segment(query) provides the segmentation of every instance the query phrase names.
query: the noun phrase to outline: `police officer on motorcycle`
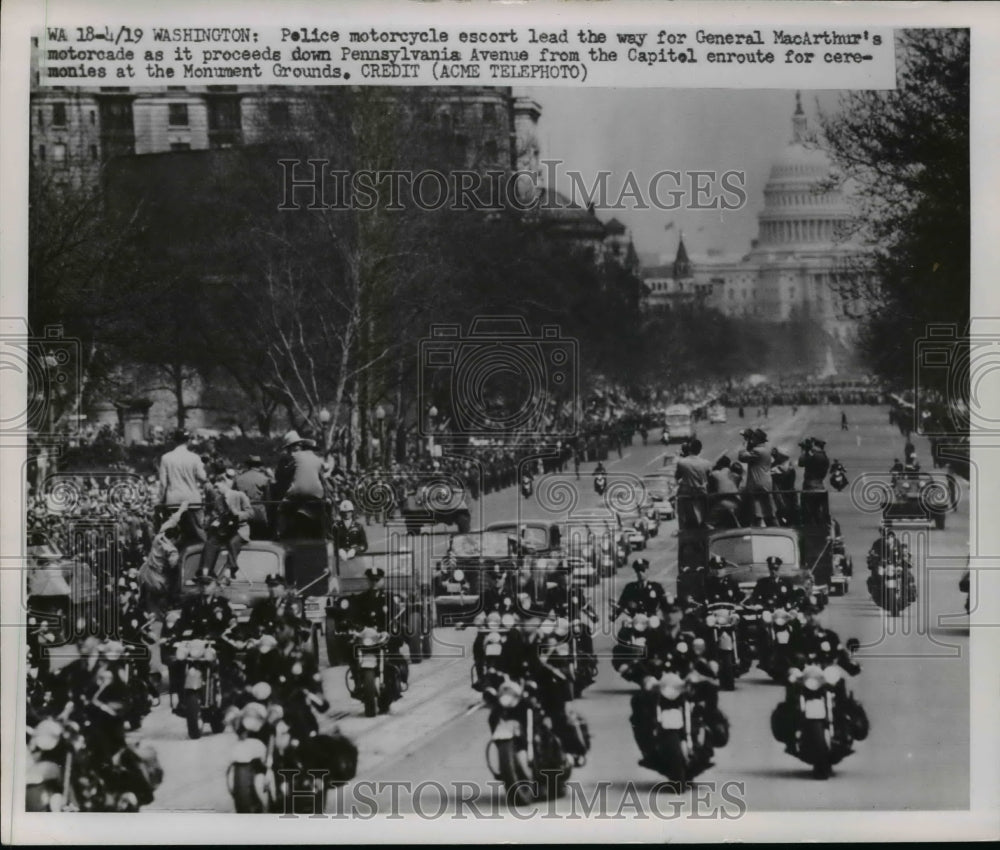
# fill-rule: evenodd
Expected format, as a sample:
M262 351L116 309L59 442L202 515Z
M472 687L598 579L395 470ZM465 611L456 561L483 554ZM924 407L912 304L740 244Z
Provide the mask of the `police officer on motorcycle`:
M268 574L265 579L269 594L267 598L256 603L251 610L248 624L250 635L255 638L268 634L274 635L280 619L287 614L301 619L303 615L301 602L288 592L285 577L279 574Z
M709 557L709 565L705 582L705 602L709 604L720 602L739 603L743 599L743 594L736 579L731 575L725 575L721 572L725 564L717 554Z
M219 583L216 575L206 572L195 575L194 582L200 586L200 593L186 602L183 607L179 618L166 636L178 639L189 637L216 641L220 665L220 674L224 687L233 683L236 671L233 651L225 639L237 623L235 615L227 600L219 594ZM184 662L174 659L169 665L170 694L177 697L174 713L183 716L183 711L180 698L184 672Z
M301 648L298 639L302 623L299 617L291 613L282 613L274 624L274 641L261 642L248 659L248 670L253 672L254 683L262 681L270 684L272 692L271 699L282 705L284 719L288 723L293 738L300 743L318 733L318 724L312 709L325 713L330 707L324 695L317 662L313 655Z
M657 582L647 580L646 576L649 569L649 562L645 559L636 559L632 566L636 573L636 580L625 585L615 608L616 613L626 612L632 614L641 612L650 616L662 612L667 599L667 595L663 585Z
M770 609L790 604L794 596L794 590L790 581L786 578L779 575L780 566L784 563L779 556L768 556L766 560L769 575L758 579L748 601L752 604L758 604Z
M385 571L381 568L366 568L365 576L369 583L366 589L352 599L349 615L355 628L359 629L370 626L389 634L388 643L388 658L397 668L404 687L408 683L409 667L407 660L400 651L404 641L401 633L400 622L402 613L394 596L388 593L385 588ZM352 656L352 666L357 664L356 656Z

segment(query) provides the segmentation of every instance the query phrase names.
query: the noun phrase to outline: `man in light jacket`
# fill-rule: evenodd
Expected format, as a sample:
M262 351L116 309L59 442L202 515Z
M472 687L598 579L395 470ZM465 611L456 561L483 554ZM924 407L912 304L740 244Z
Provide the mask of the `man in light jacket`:
M175 433L173 450L163 455L160 460L159 471L160 501L164 514L173 514L184 502L191 506L181 515L179 548L183 549L192 543L204 541L206 536L203 525L202 488L208 479L200 456L191 450L192 435L182 430Z

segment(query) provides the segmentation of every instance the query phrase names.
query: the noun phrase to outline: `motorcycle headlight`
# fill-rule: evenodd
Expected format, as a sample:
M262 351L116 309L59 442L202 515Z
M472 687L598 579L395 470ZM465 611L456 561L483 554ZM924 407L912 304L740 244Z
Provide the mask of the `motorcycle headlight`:
M217 656L217 652L214 646L209 645L205 648L204 655L205 660L211 662L216 660Z
M502 708L513 708L520 702L522 694L520 686L516 683L508 681L503 683L500 687L498 693L498 702Z
M835 686L842 677L842 671L837 665L832 665L823 670L823 676L828 685Z
M265 702L270 698L272 691L270 684L262 681L254 684L251 689L251 693L255 700L261 703Z
M774 612L773 619L774 625L778 627L783 627L788 623L789 615L783 610Z
M110 641L102 645L101 652L107 660L113 662L118 660L124 654L124 647L120 642L114 641Z
M639 632L645 631L649 623L649 618L641 614L637 614L632 621L632 629Z
M831 646L828 641L823 641L820 645L821 651L826 652L830 652Z
M676 648L679 653L683 654L688 651L688 645L685 641L681 641L676 644Z
M766 623L770 623L773 619L772 615L770 611L765 610L761 614L761 619Z
M190 658L196 660L201 658L205 654L206 646L204 642L199 640L189 642L188 653Z
M654 616L649 617L648 622L650 629L656 629L661 625L661 621L659 617L654 615Z
M516 622L514 615L509 613L507 613L501 616L501 626L506 629L513 628Z
M187 642L183 642L176 645L175 650L175 658L179 661L185 660L188 656L188 646Z
M367 627L361 631L361 643L365 646L371 646L376 644L378 635L377 631L371 627Z
M710 627L714 627L717 622L717 617L713 615L708 615L706 618L706 626Z
M555 629L555 622L550 619L545 619L539 626L539 630L540 634L544 635L548 635L553 633Z
M339 607L343 610L347 610L350 606L350 601L346 598L342 598L339 603Z
M819 690L822 684L821 679L811 675L805 678L803 682L805 688L811 691Z
M458 582L462 582L465 578L463 570L457 569L452 572L453 581Z
M264 719L258 715L254 714L249 715L244 715L241 719L241 726L247 731L253 733L260 731L264 724Z
M486 619L486 625L489 630L498 630L501 625L501 617L497 612L492 612Z
M556 622L554 629L555 634L560 637L565 637L569 632L569 622L564 618L559 618Z
M279 723L278 722L283 720L284 712L283 705L275 704L268 707L267 718L268 723L273 726Z

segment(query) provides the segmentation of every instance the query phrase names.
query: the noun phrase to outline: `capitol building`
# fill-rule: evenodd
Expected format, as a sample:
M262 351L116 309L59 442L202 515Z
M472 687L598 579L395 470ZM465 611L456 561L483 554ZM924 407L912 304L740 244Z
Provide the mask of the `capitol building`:
M839 362L850 359L864 307L855 285L866 253L863 247L849 238L852 211L844 195L842 183L825 152L809 142L807 120L797 93L790 141L773 162L758 219L758 238L752 241L749 252L729 256L717 250L701 255L689 251L681 237L674 263L644 268L642 276L649 290L647 305L650 310L669 308L681 304L700 304L732 317L744 317L767 323L800 322L814 327L825 339L820 341Z

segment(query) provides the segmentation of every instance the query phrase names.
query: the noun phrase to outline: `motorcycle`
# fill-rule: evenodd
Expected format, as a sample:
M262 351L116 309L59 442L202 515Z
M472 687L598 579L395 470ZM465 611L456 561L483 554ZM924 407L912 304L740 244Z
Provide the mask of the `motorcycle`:
M877 566L868 577L867 586L872 600L892 617L896 617L911 604L916 601L917 595L916 583L909 569L898 563L890 562Z
M720 689L730 691L735 690L735 679L749 671L753 658L743 634L743 623L741 606L725 602L715 602L706 606L705 626L712 631L713 642L718 660Z
M648 633L660 626L660 619L657 615L649 616L641 611L624 618L618 633L612 656L612 666L626 681L638 683L643 675L642 664L646 656L646 645ZM617 606L612 605L612 618L618 615Z
M184 678L180 704L180 709L186 721L189 739L195 740L201 738L203 723L207 721L214 735L221 733L225 727L223 695L217 646L214 641L194 638L176 640L173 645L175 660L184 663Z
M683 786L710 766L714 748L713 738L716 734L706 718L703 704L695 698L693 690L703 681L703 677L694 670L685 678L672 671L666 671L658 679L648 681L647 689L656 697L656 711L649 719L656 721L652 733L652 754L648 759L650 766L671 780ZM720 745L724 745L729 736L727 731Z
M84 732L86 721L82 723L64 715L42 719L35 727L29 729L29 751L32 761L27 770L25 800L26 811L136 812L153 801L153 793L162 781L163 775L155 750L146 743L129 744L117 750L110 759L98 762L93 756L93 749Z
M846 470L841 464L835 464L831 472L829 481L831 486L838 492L842 492L848 485L849 481L846 475Z
M573 689L574 698L579 698L585 689L597 679L597 660L591 657L581 657L579 643L582 632L586 627L582 620L575 618L571 621L562 615L553 620L549 619L540 623L539 632L543 635L552 634L558 643L556 650L558 654L565 656L567 661L566 670Z
M494 777L504 783L508 805L521 807L541 798L554 798L562 795L572 770L561 741L553 729L551 720L546 714L538 695L536 683L530 679L520 682L506 677L497 689L490 720L492 731L486 750L487 765Z
M595 493L599 496L603 496L605 492L607 484L607 477L603 474L599 474L594 477L594 487Z
M487 616L478 615L476 621L482 640L482 673L477 668L477 664L473 663L471 670L472 684L473 688L494 695L498 681L504 677L497 667L510 631L517 626L518 621L513 613L492 613Z
M126 687L128 695L124 708L124 719L130 730L134 731L140 728L143 720L159 702L155 682L140 676L136 668L136 657L128 653L123 645L117 642L107 642L101 646L101 651L108 662L112 664L119 679Z
M238 813L318 814L324 810L327 789L343 785L355 776L357 764L357 748L337 731L332 735L309 734L295 730L285 717L284 706L271 700L272 690L267 682L258 682L250 690L251 700L240 709L234 709L230 721L238 737L227 773L227 786ZM309 741L308 747L303 747L304 739Z
M521 475L521 484L520 488L522 496L526 499L531 497L533 490L533 478L528 475Z
M354 633L353 644L355 664L346 671L345 678L349 694L363 703L366 718L388 713L391 703L401 698L405 688L396 665L388 660L389 633L369 625Z
M832 768L853 751L853 742L866 739L869 729L868 720L863 708L842 685L846 674L840 666L833 664L824 667L819 664L808 664L800 671L795 671L789 683L789 698L776 707L771 717L772 733L778 741L785 744L788 752L808 764L812 765L814 778L827 780L832 774Z
M793 623L797 622L795 615L784 608L776 608L772 610L762 609L760 616L763 627L763 638L758 653L758 665L768 673L774 681L785 682L791 663L790 646L792 642Z

